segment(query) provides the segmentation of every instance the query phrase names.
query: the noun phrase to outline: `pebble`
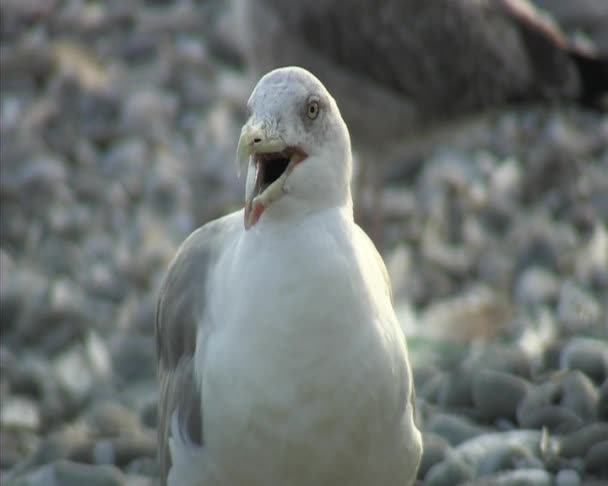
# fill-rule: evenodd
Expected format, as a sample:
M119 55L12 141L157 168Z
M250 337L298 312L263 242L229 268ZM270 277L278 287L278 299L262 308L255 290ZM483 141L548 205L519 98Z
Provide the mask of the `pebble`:
M465 483L468 486L553 486L554 483L552 475L546 471L541 469L520 469L511 471L507 471L484 477L477 480Z
M60 460L46 465L38 469L15 481L15 486L81 486L86 484L88 486L124 486L127 484L124 476L120 470L112 466L93 466L64 460Z
M547 428L550 432L562 433L572 431L577 429L584 424L579 417L571 411L563 407L555 405L546 405L537 408L525 409L518 413L518 420L520 427L528 429L536 429Z
M117 377L127 382L140 381L148 379L154 379L156 375L156 367L155 344L152 336L146 336L127 334L118 334L112 338L110 345L110 350L115 373Z
M587 424L576 431L566 435L559 439L559 455L569 458L580 457L585 457L592 446L603 441L608 440L608 422Z
M436 464L444 460L449 455L451 448L449 442L437 434L432 433L423 434L423 452L418 474L418 478L424 478L431 467Z
M517 418L520 425L527 428L538 428L545 426L554 431L560 430L562 432L570 431L583 424L585 420L593 420L597 415L597 410L599 399L599 394L590 380L580 372L574 371L557 376L553 379L530 389L519 405L517 411Z
M90 396L95 385L95 378L94 373L81 347L77 345L58 356L55 360L53 366L55 372L61 389L66 395L67 399L71 402L81 403Z
M602 317L602 309L600 305L591 293L582 287L572 282L568 281L562 285L560 292L557 313L559 319L562 325L569 331L578 332L589 329L596 325L600 324Z
M557 474L555 480L556 486L580 486L581 482L580 476L576 470L570 469L561 469Z
M517 348L491 345L486 347L481 347L478 351L471 354L467 361L473 369L486 370L492 370L507 373L525 378L530 378L532 365L530 361L530 357L522 350Z
M96 441L91 451L91 455L92 461L98 464L113 464L123 468L134 460L145 457L153 459L156 458L156 433L152 433L133 437L120 437L109 439L103 439Z
M474 376L472 384L472 391L473 403L483 418L494 420L501 417L515 421L516 413L518 405L528 392L531 386L527 380L504 372L489 370L479 370Z
M0 423L3 428L11 428L37 430L41 424L41 420L39 408L37 403L29 398L13 395L2 401L0 408Z
M600 396L598 404L598 416L603 420L608 422L608 377L604 382L600 388Z
M598 412L599 393L590 379L585 375L578 371L573 371L568 373L562 377L561 384L561 404L565 407L572 411L585 422L596 420Z
M487 433L489 430L481 426L477 425L471 420L461 416L444 413L438 413L431 418L426 425L426 429L430 432L442 437L446 440L453 446L460 444L470 439Z
M574 370L579 370L597 383L601 383L608 378L608 342L598 339L575 337L565 344L561 353L559 365L561 369Z
M595 473L604 475L608 473L608 439L595 444L589 448L585 457L585 462L586 470Z
M110 400L104 401L99 400L98 402L94 403L90 409L85 412L84 418L86 422L96 433L99 437L135 436L143 434L142 425L137 414L131 409L121 404Z
M471 390L472 370L465 368L460 368L458 370L446 373L441 387L438 392L437 402L443 407L450 408L469 408L473 406Z
M537 461L533 460L540 455L541 432L529 430L513 430L504 432L484 434L466 441L455 447L454 456L461 458L474 468L477 474L487 475L504 469L507 464L512 467L518 464L534 465Z
M462 483L474 478L474 470L462 460L454 459L448 459L432 466L425 476L424 479L424 484L428 486L449 486Z
M549 304L557 300L559 293L559 280L555 273L541 266L532 266L527 268L519 277L515 289L515 298L523 305L538 305Z

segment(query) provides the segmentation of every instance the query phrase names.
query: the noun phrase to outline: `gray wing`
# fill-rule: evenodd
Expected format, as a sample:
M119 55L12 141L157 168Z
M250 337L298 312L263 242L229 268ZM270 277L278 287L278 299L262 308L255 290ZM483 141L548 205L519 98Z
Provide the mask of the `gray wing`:
M385 132L390 125L403 133L446 118L461 116L504 101L577 96L579 88L578 73L556 30L539 19L523 21L521 13L528 4L521 0L350 0L309 0L305 2L278 0L243 0L240 17L248 42L248 60L260 73L280 65L298 64L315 72L334 95L356 140L361 140L379 124ZM382 123L373 123L364 115L377 110L382 113Z
M180 248L172 262L161 286L156 313L156 344L160 385L158 438L161 473L161 483L165 484L171 464L169 450L169 440L172 418L175 412L179 431L185 441L199 446L203 445L202 412L200 391L194 376L194 358L199 332L209 332L204 322L206 293L209 273L213 264L233 226L228 220L230 216L203 226L190 235Z

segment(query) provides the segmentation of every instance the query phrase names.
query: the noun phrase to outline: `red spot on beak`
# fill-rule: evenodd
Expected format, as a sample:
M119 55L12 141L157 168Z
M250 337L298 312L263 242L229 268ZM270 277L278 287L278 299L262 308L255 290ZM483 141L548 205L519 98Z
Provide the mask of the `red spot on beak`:
M252 207L248 205L245 209L244 216L245 222L245 229L248 230L256 224L265 210L265 206L261 203L252 203Z

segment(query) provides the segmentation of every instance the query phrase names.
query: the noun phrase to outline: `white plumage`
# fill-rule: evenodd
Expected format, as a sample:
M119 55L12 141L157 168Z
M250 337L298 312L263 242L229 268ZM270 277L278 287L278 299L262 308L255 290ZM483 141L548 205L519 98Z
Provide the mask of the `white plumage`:
M201 227L183 244L170 268L158 301L157 336L161 378L160 439L162 469L170 485L283 486L404 486L413 484L421 454L421 437L413 421L413 386L404 335L394 313L386 270L373 244L353 220L349 184L351 172L350 143L347 128L332 97L315 77L301 68L281 68L266 75L257 85L248 104L251 114L239 142L239 160L248 166L247 208Z

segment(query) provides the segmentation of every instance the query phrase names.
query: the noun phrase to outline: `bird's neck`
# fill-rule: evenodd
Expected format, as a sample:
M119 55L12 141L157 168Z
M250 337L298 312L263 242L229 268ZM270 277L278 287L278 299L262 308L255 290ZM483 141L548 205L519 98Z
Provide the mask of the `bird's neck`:
M265 212L257 225L252 229L266 232L271 231L288 231L296 225L301 225L316 220L324 215L335 214L340 214L340 217L348 221L353 221L353 206L352 199L349 188L343 200L330 204L324 204L320 202L317 204L300 204L296 201L286 199L279 201L275 204L271 205Z

